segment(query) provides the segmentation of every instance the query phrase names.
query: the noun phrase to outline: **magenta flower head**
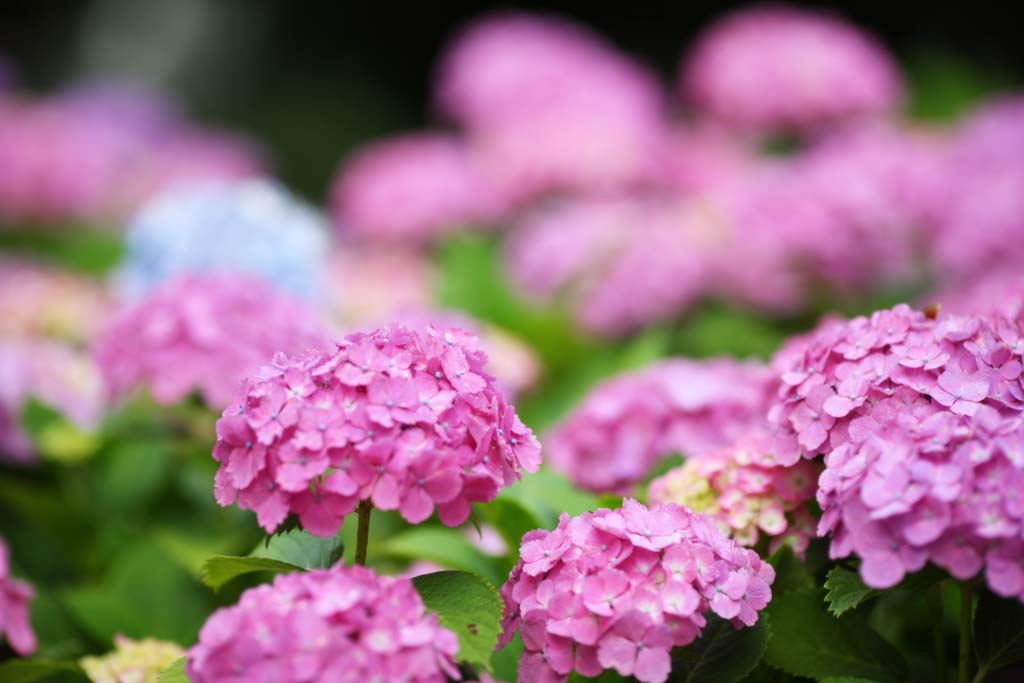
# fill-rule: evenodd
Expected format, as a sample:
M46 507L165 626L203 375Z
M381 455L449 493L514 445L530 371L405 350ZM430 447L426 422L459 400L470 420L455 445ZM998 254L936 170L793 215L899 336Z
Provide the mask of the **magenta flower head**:
M418 133L373 143L346 161L335 181L332 192L332 212L339 232L361 239L423 242L458 230L477 228L492 222L502 214L505 202L468 146L453 136L439 133Z
M892 111L902 100L903 88L897 66L882 44L856 27L831 14L783 6L768 6L740 9L720 19L700 37L682 65L680 87L683 98L711 116L756 132L805 131L841 120Z
M186 672L191 683L214 683L270 681L277 683L303 683L311 681L335 681L339 683L407 681L411 683L443 683L449 678L460 678L452 659L459 648L455 634L439 625L436 616L428 613L409 579L382 577L363 567L337 567L327 570L280 575L271 583L244 591L237 605L216 611L201 629L198 643L189 651Z
M501 14L483 18L458 36L440 63L435 96L439 110L467 129L473 144L503 189L520 199L552 191L606 189L639 182L651 173L665 126L664 98L656 78L650 72L583 27L557 17L523 14Z
M505 605L503 642L508 642L519 629L525 649L519 663L519 681L564 682L571 670L592 678L608 668L646 683L664 683L671 669L670 649L696 640L710 611L740 627L753 625L770 599L775 570L751 551L722 535L711 519L674 504L647 507L628 498L618 510L601 509L572 518L563 513L555 531L534 530L523 536L519 561L501 590Z
M1024 384L1022 378L1024 323L998 317L936 317L901 306L844 322L831 321L782 349L775 362L783 384L768 416L777 434L773 455L784 464L825 454L816 498L823 512L817 534L832 536L830 553L834 558L857 554L864 583L877 588L888 588L929 561L966 580L984 568L990 588L1001 595L1024 597L1024 507L1020 503L1020 488L1024 480Z
M427 519L436 507L443 524L459 526L469 517L471 503L492 500L500 488L512 484L524 471L535 472L540 465L540 444L504 399L492 376L485 371L486 355L479 350L477 337L457 329L439 330L429 325L420 330L397 325L348 336L332 353L315 352L300 356L278 356L243 385L217 424L217 443L213 455L221 464L214 483L218 503L256 511L260 526L271 533L291 514L295 514L308 532L326 537L337 532L343 520L363 500L382 510L396 510L413 525Z
M574 411L552 430L545 440L547 457L553 468L565 474L577 485L592 491L628 493L660 459L675 454L696 457L725 447L743 435L761 420L771 392L771 371L761 364L719 359L700 361L673 359L656 363L642 370L615 377L594 389Z
M116 315L97 344L96 356L109 391L114 397L122 397L137 389L147 388L162 405L175 403L196 391L209 406L219 409L228 404L242 379L257 369L279 351L298 353L310 348L326 348L327 333L315 311L258 279L231 273L210 273L178 276L156 287L139 303L126 308Z
M12 578L10 574L9 549L1 536L0 538L0 636L5 638L12 649L19 655L27 656L35 651L37 644L36 637L30 623L28 606L34 595L34 590L29 584Z
M760 433L755 433L727 448L689 459L682 465L653 480L649 486L648 498L651 503L676 503L713 518L721 530L745 546L754 546L763 538L772 539L767 549L772 552L783 543L788 543L799 555L804 552L815 531L815 524L808 504L814 497L821 466L816 462L803 460L789 467L779 466L772 456L767 443Z

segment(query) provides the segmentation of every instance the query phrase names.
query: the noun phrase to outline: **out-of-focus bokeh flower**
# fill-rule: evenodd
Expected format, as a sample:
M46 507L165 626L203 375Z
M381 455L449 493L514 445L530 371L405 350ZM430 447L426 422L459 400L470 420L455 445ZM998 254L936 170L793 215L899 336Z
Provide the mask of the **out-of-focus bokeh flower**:
M217 502L256 511L259 524L270 534L294 513L308 532L321 536L332 536L361 500L383 510L398 510L406 521L418 525L437 509L442 524L456 527L468 519L472 502L487 502L526 473L536 471L540 464L540 444L507 403L485 367L487 359L476 336L459 329L392 325L372 332L349 335L330 353L312 352L302 356L279 356L243 384L217 424L215 458L221 465L214 482Z
M922 304L927 305L938 304L942 312L964 315L987 315L994 314L1024 322L1024 273L1020 270L1006 269L983 274L971 281L946 287L922 298Z
M176 644L151 638L136 641L119 634L114 637L115 649L106 655L85 657L80 660L80 665L92 683L156 683L161 672L178 659L185 655L185 650Z
M154 199L133 218L126 239L127 250L124 261L115 275L116 286L130 297L136 298L175 275L228 272L261 278L277 288L308 300L322 299L326 278L328 239L321 216L311 207L295 198L282 187L265 181L246 181L240 183L199 185L173 190Z
M543 15L499 14L477 21L458 35L440 62L434 98L440 110L466 129L473 149L507 197L523 200L547 193L569 190L597 191L645 182L652 175L665 127L664 97L656 78L646 69L585 28L564 19Z
M312 681L406 681L410 683L440 683L460 677L453 660L459 646L455 634L438 624L437 616L427 611L409 578L378 577L372 570L356 566L276 576L272 585L264 585L244 591L237 605L216 611L201 629L198 644L189 651L186 673L191 683L222 683L226 680L301 683Z
M252 144L235 136L196 128L173 113L162 100L121 88L97 85L91 89L76 89L67 95L37 100L6 93L0 97L0 217L9 222L85 221L101 224L116 222L139 206L146 199L172 186L263 175L263 162Z
M451 135L439 133L418 133L372 143L359 151L344 163L334 183L331 200L332 212L337 229L345 235L359 239L422 242L459 230L485 228L502 215L506 202L469 146L463 141Z
M13 651L22 656L28 656L36 650L37 640L29 619L29 604L34 597L34 590L30 584L13 578L10 573L10 563L9 550L4 539L0 536L0 636L4 637Z
M547 462L578 485L591 491L628 493L661 459L676 454L688 457L699 457L727 446L742 436L762 419L772 388L770 370L763 364L722 359L699 361L683 359L671 359L611 379L597 386L578 407L548 433L544 439Z
M684 99L703 113L746 130L761 132L811 131L844 120L891 112L901 103L903 92L900 71L885 47L857 27L830 13L784 6L744 8L720 18L705 31L690 50L681 68L680 91Z
M279 352L299 353L312 348L325 348L329 336L318 312L261 280L231 272L178 276L156 287L139 302L127 306L115 315L97 343L96 356L109 393L117 399L139 389L147 389L158 402L172 405L196 391L210 407L220 409L228 404L240 383Z
M437 267L422 251L393 244L381 245L357 245L345 244L332 252L329 261L328 296L332 313L343 327L362 327L382 324L401 315L431 308L436 287Z
M554 531L536 530L523 535L519 562L500 591L505 603L504 631L500 643L505 645L519 630L525 649L519 661L519 680L564 683L572 670L585 677L596 677L607 668L645 683L664 683L671 669L670 650L690 644L699 636L710 612L732 622L736 628L754 625L770 599L775 570L754 553L719 533L711 519L674 504L647 507L628 498L618 510L601 509L571 518L563 512Z
M0 259L0 338L38 336L64 340L75 344L87 342L99 330L108 314L110 301L105 289L99 282L65 271L30 262L11 259Z

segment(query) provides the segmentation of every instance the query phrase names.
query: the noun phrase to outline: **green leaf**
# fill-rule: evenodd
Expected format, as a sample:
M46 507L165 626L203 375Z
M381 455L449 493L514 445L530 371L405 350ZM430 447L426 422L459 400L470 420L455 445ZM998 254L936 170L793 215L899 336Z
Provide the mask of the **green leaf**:
M685 671L672 671L675 679L689 683L731 683L739 680L755 668L763 656L771 636L770 623L763 613L753 627L737 629L729 622L718 618L712 619L705 628L701 638L684 649Z
M85 431L74 424L54 408L34 397L29 397L22 407L20 419L32 441L36 451L46 459L64 463L76 463L92 457L100 447L101 441L95 433Z
M181 657L173 662L169 667L160 673L157 679L157 683L190 683L185 672L185 666L187 662L187 657Z
M824 586L827 591L825 599L829 606L829 610L834 616L839 617L849 610L854 609L864 602L880 594L878 590L865 586L862 582L858 573L838 566L829 571Z
M772 593L774 598L797 589L813 586L814 581L805 564L797 557L789 545L783 545L767 559L776 571L776 577L772 585Z
M983 680L986 673L991 672L1024 659L1024 606L1015 598L1002 598L986 591L980 594L974 620L974 639L979 665L979 674L975 680Z
M152 439L144 442L132 441L118 444L105 454L103 466L99 473L98 494L100 502L104 505L117 510L130 509L146 503L156 495L167 480L171 469L171 451L166 441Z
M766 609L772 623L772 636L765 653L765 662L792 674L819 679L834 677L858 677L881 682L900 681L906 679L907 665L902 655L862 620L851 617L840 620L834 618L826 609L823 590L814 588L799 588L773 599Z
M0 664L0 680L4 683L32 683L52 680L58 676L62 676L61 680L87 681L85 674L76 663L43 659L14 659Z
M383 555L414 561L424 560L446 567L482 575L495 584L502 582L504 578L494 561L485 555L457 530L426 526L421 526L396 534L378 544L378 551Z
M418 576L412 580L427 609L437 614L441 624L455 633L459 641L458 661L491 671L491 659L501 628L502 600L493 585L479 575L457 571L446 571Z
M265 558L249 557L241 557L218 555L210 558L205 562L201 571L201 581L215 591L219 591L223 586L237 577L253 573L262 572L274 574L300 572L305 569L285 562Z
M315 536L299 529L295 529L270 537L266 544L261 544L250 554L255 557L281 561L303 569L323 569L330 568L340 560L343 555L344 549L342 538L338 535L324 538Z

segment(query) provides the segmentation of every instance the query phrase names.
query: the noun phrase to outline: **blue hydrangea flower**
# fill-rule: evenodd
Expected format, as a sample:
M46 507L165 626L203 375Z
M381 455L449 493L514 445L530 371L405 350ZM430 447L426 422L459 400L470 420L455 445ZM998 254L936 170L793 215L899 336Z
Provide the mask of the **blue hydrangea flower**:
M147 203L132 220L127 233L125 258L115 277L117 288L131 298L139 297L158 283L178 274L217 271L233 271L261 277L282 289L308 300L319 301L322 297L326 276L328 245L327 231L320 214L279 185L262 179L231 183L215 183L174 189Z

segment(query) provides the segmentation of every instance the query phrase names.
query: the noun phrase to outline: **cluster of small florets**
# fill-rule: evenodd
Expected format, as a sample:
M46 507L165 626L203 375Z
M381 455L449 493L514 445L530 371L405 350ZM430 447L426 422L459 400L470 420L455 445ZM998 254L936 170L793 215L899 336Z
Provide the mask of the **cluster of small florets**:
M320 297L326 278L328 242L321 216L282 187L267 181L250 180L236 183L210 183L172 189L149 202L133 217L126 238L125 260L115 275L115 282L123 294L138 298L159 284L179 275L213 272L229 272L258 277L293 295L312 300Z
M663 683L671 670L670 649L687 645L698 637L710 611L738 627L753 625L770 599L775 570L754 553L722 535L710 519L673 504L648 508L628 498L618 510L602 509L573 518L563 514L555 531L534 530L523 537L519 560L501 591L505 604L503 643L520 630L525 650L519 662L519 680L563 682L573 669L583 676L595 676L608 668L646 683Z
M842 323L832 320L810 335L791 341L775 360L783 384L768 417L777 431L773 454L782 465L824 453L825 470L820 477L817 500L823 512L817 533L832 536L831 555L838 558L854 553L861 559L860 572L867 585L880 588L892 586L930 561L960 579L970 578L985 567L990 587L999 594L1024 597L1024 571L1018 562L1024 541L1024 510L1020 492L1024 479L1024 377L1022 371L1024 324L1006 318L936 317L901 306Z
M769 553L783 543L788 543L799 555L804 552L815 531L815 523L807 504L814 498L820 468L819 464L804 460L789 467L780 467L771 455L760 435L755 435L727 448L690 459L650 483L648 494L651 503L676 503L712 517L724 532L745 546L755 546L761 538L770 538Z
M137 389L147 388L157 401L164 404L176 403L196 391L210 407L221 408L229 403L242 378L253 372L279 351L299 353L311 348L325 348L327 335L317 312L258 279L236 274L220 273L179 276L157 287L137 304L127 307L116 315L99 341L96 355L109 391L114 397L121 397Z
M261 156L250 143L225 133L200 130L179 116L172 105L152 93L102 85L65 92L41 101L5 92L0 99L0 215L15 220L107 220L125 215L162 190L178 184L259 176L264 172Z
M410 523L424 522L436 507L442 523L455 527L469 518L471 503L492 500L500 488L512 484L524 471L535 472L540 464L540 445L530 430L524 426L484 368L486 360L476 337L457 329L413 329L397 325L347 337L333 352L290 357L281 355L243 385L218 423L214 457L222 464L215 479L216 498L223 506L234 502L257 513L259 524L271 533L292 513L297 515L307 532L324 536L336 534L344 519L362 499L383 510L397 510Z
M37 641L29 620L29 602L34 598L34 590L28 583L14 579L10 574L10 566L9 551L4 539L0 537L0 636L6 638L8 644L18 655L27 656L36 650Z
M857 28L826 13L783 7L743 9L722 18L701 36L683 66L681 92L693 105L717 118L758 132L808 131L846 119L893 110L901 101L902 85L898 68L883 46Z
M280 575L272 583L245 591L237 605L215 612L200 631L198 644L189 651L186 672L191 683L222 683L227 680L293 683L312 681L406 681L410 683L444 683L449 678L461 678L452 660L459 647L455 634L439 625L436 616L428 613L409 579L376 576L372 571L361 567L335 569Z
M771 371L761 364L723 359L700 361L673 359L654 364L642 370L613 378L593 390L578 408L552 430L545 439L546 456L552 466L569 477L577 485L593 491L628 493L635 484L640 483L658 461L674 454L694 457L726 447L742 436L761 420L771 392Z
M85 657L80 660L80 665L92 683L157 683L159 675L175 661L185 655L184 649L173 643L150 638L136 641L119 634L114 636L115 649L106 655Z

